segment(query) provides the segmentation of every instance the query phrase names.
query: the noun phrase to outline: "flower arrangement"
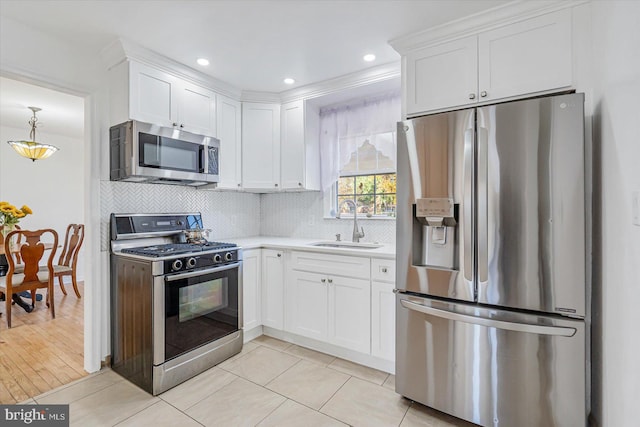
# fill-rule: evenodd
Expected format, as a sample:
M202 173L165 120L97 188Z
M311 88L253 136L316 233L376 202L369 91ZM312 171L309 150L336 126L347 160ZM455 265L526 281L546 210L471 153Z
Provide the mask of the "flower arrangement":
M19 209L15 206L5 201L0 201L0 225L7 226L11 226L16 224L23 218L27 215L33 213L31 209L26 205L24 205Z

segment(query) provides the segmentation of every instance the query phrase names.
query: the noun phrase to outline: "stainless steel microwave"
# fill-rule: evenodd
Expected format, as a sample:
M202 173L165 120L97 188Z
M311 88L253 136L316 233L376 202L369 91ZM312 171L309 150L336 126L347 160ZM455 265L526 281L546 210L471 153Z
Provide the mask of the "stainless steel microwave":
M197 186L210 185L219 181L219 142L216 138L198 135L176 129L135 121L127 121L110 128L110 180L115 181L148 182Z

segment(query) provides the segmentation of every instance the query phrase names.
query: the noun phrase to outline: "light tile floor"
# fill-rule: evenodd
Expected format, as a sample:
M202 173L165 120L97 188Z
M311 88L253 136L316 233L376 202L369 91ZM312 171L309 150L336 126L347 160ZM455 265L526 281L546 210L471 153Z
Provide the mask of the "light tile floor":
M70 404L71 426L151 426L155 427L172 426L279 426L392 426L411 427L416 426L435 427L458 426L468 427L474 425L414 403L395 393L394 376L366 367L262 335L244 346L241 353L155 398L108 369L38 396L24 403L57 403Z

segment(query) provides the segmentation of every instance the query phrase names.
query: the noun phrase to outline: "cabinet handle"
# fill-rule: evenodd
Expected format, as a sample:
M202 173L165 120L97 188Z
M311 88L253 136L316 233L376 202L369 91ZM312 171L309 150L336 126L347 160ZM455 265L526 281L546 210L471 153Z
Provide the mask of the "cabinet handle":
M333 283L333 280L332 279L328 279L328 283Z
M326 279L322 278L324 279L321 279L321 282L324 283L326 282Z
M302 187L302 183L300 182L299 181L298 186Z
M384 267L380 270L384 273L387 273L388 271L389 270L385 267Z
M276 182L275 187L278 187L278 184Z
M241 187L241 183L238 183L237 186L240 187Z
M180 128L184 128L184 124L180 124Z
M485 97L489 94L485 91L482 91L480 95L482 96L480 97Z
M175 127L176 126L178 126L178 124L174 122L172 125Z
M470 93L468 96L468 98L472 100L475 99L476 96L475 93Z
M277 257L281 257L282 256L280 252L279 254L278 252Z

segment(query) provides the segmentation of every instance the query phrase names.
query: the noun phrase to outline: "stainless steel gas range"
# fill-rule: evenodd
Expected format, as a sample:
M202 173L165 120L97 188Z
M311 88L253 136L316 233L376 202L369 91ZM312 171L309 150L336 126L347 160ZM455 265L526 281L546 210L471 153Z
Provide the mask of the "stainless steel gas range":
M243 342L242 321L242 250L233 244L207 241L185 242L185 230L202 229L202 219L199 213L177 214L111 214L111 281L112 369L148 392L157 395L204 371L241 351Z

